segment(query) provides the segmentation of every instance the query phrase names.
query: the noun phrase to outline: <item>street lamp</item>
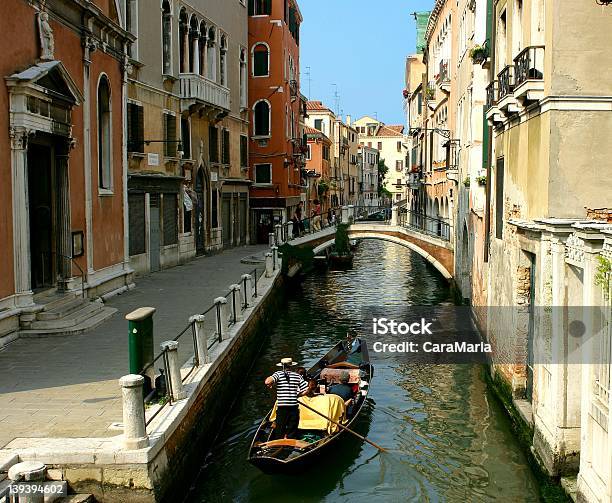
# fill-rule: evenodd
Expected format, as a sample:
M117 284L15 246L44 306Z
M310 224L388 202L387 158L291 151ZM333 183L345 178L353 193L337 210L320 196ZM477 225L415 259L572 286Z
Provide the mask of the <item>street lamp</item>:
M422 132L434 132L440 135L445 138L450 139L451 135L451 131L449 130L437 128L422 128L416 127L414 128L410 128L408 134L411 135L419 134Z

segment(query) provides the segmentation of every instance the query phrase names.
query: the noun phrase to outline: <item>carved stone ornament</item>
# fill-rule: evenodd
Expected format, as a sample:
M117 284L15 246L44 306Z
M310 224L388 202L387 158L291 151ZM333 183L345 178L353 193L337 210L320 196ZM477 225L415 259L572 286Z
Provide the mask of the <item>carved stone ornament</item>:
M30 136L31 136L35 133L30 130L19 128L11 127L9 130L9 135L11 142L11 146L12 150L23 150L27 149L28 141Z
M571 234L568 238L566 242L565 257L567 262L576 265L582 265L584 261L584 241L578 237L574 234Z
M54 38L53 31L50 25L48 13L44 11L40 11L37 15L40 43L41 48L40 53L40 59L44 61L50 61L54 60Z

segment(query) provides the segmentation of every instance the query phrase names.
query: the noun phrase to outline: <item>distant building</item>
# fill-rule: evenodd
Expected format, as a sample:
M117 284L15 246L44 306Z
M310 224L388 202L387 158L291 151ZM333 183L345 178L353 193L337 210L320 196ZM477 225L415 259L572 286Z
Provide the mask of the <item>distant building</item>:
M405 166L408 150L408 139L404 133L405 126L401 125L387 125L371 117L365 116L353 123L359 135L359 144L379 150L380 160L384 160L388 170L386 177L381 183L392 195L392 201L397 202L407 198L407 176Z
M307 141L306 170L313 180L312 190L309 193L305 206L307 210L311 209L315 199L319 200L325 213L331 207L330 184L331 144L330 139L319 130L306 126L304 131ZM312 177L313 173L317 177Z
M378 206L379 202L379 178L378 173L379 151L375 148L364 145L360 145L358 154L359 180L358 206Z
M252 232L253 240L261 243L268 242L268 233L273 231L274 225L289 220L301 200L305 147L300 128L300 117L303 112L299 81L300 70L299 59L300 25L303 20L296 0L278 0L256 1L250 0L248 5L249 11L249 108L251 113L249 167L253 183L250 193Z

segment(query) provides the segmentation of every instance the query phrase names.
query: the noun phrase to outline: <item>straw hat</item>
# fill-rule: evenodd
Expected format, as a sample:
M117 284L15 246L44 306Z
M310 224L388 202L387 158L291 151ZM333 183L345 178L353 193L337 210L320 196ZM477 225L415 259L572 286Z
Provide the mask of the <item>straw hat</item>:
M295 362L291 359L293 358L282 358L280 362L275 365L280 367L287 366L293 366L297 365L297 362Z

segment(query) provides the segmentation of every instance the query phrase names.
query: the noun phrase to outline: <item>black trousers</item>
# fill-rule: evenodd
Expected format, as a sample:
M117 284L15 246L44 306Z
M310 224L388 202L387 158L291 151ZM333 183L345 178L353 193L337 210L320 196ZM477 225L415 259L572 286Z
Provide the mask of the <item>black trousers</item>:
M288 407L278 406L276 413L276 426L272 434L272 439L280 439L285 437L290 438L296 438L299 422L299 406Z

